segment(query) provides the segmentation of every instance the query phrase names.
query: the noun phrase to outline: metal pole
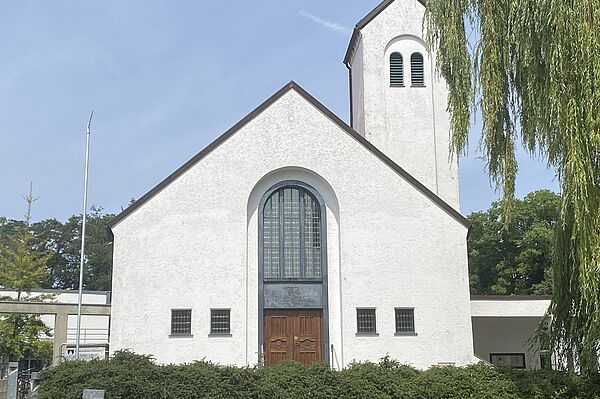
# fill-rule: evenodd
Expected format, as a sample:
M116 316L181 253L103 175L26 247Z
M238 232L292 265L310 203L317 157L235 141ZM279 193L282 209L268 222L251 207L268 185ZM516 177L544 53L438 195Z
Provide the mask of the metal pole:
M77 324L76 337L76 345L75 356L76 360L80 360L79 348L80 350L81 315L83 282L84 257L85 243L86 218L87 212L87 199L88 177L89 160L90 138L90 127L93 114L92 110L86 127L86 151L85 162L84 185L83 208L81 240L80 260L79 279L78 302Z

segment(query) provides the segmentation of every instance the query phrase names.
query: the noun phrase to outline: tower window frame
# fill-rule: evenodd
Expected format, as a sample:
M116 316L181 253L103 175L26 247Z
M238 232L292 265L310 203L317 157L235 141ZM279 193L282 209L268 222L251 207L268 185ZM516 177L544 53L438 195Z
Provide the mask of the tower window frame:
M390 72L389 81L390 87L404 87L404 70L403 57L401 53L397 52L391 52L389 59L389 74Z
M422 53L418 52L413 52L410 57L411 77L411 87L425 87L425 77L424 58Z

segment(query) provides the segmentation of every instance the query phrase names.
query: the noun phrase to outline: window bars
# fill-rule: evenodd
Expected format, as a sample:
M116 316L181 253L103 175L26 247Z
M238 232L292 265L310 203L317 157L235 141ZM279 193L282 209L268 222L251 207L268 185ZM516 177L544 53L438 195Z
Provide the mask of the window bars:
M231 333L230 320L230 309L211 309L210 335L227 335Z
M372 308L357 308L357 334L376 334L376 309Z
M171 320L171 335L191 335L191 309L172 309Z
M410 308L395 308L395 316L396 334L410 333L415 333L414 314L414 309Z

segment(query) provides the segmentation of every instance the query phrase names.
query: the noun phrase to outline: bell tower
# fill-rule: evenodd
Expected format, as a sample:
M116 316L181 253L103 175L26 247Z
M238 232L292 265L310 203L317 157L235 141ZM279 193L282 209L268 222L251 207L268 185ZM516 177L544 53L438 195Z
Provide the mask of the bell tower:
M457 161L449 156L449 115L447 111L447 90L445 81L435 74L435 55L427 49L423 36L424 0L385 0L358 22L353 32L344 60L349 72L351 126L395 162L454 208L460 210Z

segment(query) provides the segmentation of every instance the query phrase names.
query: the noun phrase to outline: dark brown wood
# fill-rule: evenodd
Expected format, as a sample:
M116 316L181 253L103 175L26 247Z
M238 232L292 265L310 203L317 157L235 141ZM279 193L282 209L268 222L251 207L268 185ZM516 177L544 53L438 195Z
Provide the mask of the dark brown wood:
M322 310L265 310L264 317L264 365L272 365L284 360L295 360L307 364L323 361L322 344Z

